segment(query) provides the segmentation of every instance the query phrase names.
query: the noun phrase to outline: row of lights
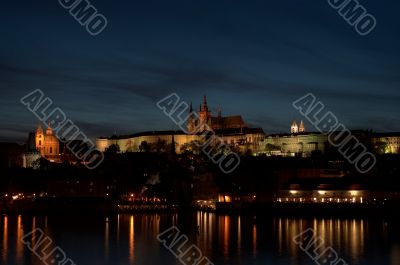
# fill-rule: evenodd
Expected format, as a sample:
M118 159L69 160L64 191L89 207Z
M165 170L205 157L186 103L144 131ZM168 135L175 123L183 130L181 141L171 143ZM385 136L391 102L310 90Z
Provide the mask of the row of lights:
M358 201L356 197L348 198L320 198L314 197L312 198L278 198L276 201L280 203L283 202L299 202L301 203L309 201L309 202L320 203L327 203L331 202L334 203L364 203L364 201L363 197L360 197Z
M359 195L359 191L353 190L349 191L348 191L351 196L357 196ZM319 190L316 192L320 195L326 195L328 192L329 191ZM296 195L300 193L300 191L296 190L290 190L289 193L293 195Z
M25 198L25 195L23 193L19 193L15 194L16 193L10 194L10 195L6 193L5 195L4 193L4 197L7 199L11 198L13 200L18 200L28 198L35 198L36 196L36 194L35 193L31 195L27 195Z

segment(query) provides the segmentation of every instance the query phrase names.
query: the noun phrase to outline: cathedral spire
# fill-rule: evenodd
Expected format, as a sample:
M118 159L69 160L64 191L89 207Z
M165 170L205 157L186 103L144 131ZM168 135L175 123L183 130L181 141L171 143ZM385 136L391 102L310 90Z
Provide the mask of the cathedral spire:
M203 98L203 110L206 111L208 110L207 101L206 95L204 95Z

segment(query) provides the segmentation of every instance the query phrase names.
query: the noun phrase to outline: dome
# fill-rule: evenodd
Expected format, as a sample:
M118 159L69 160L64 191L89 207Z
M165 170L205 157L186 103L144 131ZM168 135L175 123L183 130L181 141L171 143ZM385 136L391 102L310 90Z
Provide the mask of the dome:
M58 143L58 141L57 137L52 134L46 134L45 139L46 143Z
M46 129L46 135L52 135L53 133L53 132L50 126Z

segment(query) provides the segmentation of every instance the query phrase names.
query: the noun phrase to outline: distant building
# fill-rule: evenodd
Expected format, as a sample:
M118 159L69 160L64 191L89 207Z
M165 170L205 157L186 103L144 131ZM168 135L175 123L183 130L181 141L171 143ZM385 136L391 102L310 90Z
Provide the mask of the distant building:
M60 162L60 146L59 142L57 138L54 134L50 126L47 128L45 134L40 124L39 124L36 132L30 132L28 138L25 152L22 157L23 157L23 168L30 168L39 169L40 163L37 162L42 158L44 158L52 162Z
M264 138L264 131L260 128L252 128L247 126L241 116L230 116L222 117L220 109L216 117L214 117L208 107L206 97L203 97L203 103L200 105L197 119L191 105L189 111L189 116L187 124L188 134L182 131L158 131L146 132L130 135L103 137L97 139L96 146L100 151L104 151L110 146L114 144L118 145L121 152L139 152L143 150L142 143L151 144L155 144L160 141L163 141L167 144L171 144L173 138L175 146L175 150L179 154L183 145L195 141L200 141L204 140L202 134L192 134L200 128L200 132L210 128L214 131L216 136L220 137L227 145L234 146L244 152L250 151L255 152L258 150L260 141Z
M49 125L44 134L44 132L40 124L39 123L35 136L36 149L41 155L41 156L49 160L58 160L60 152L59 147L59 142L57 138L53 133L52 129Z
M299 127L299 133L305 133L305 126L303 120L301 120Z
M313 184L309 183L295 184L290 184L289 186L279 190L274 202L281 203L316 203L320 204L322 203L327 204L332 203L351 204L376 203L383 204L389 201L400 201L400 194L397 192L381 190L375 190L370 187L364 187L358 184L345 185L347 184L336 180L335 184Z
M39 169L40 167L40 163L37 162L41 159L41 156L39 152L27 152L23 154L23 167L26 168L30 168Z
M308 157L315 153L324 154L333 150L327 134L319 132L307 132L303 120L299 122L293 121L290 127L290 133L274 134L266 135L262 128L252 128L248 126L240 115L232 116L223 116L220 107L218 110L216 116L213 116L206 99L205 95L196 113L190 103L187 126L187 133L180 131L155 131L145 132L129 135L123 135L108 137L101 137L96 140L96 147L103 152L112 145L118 145L121 152L143 152L143 142L147 145L154 145L161 141L170 145L173 143L177 154L181 153L181 147L194 141L203 141L201 132L211 128L218 137L226 144L232 146L237 150L254 154L265 154L275 156L298 156ZM370 148L372 147L380 153L400 154L400 133L372 134L367 131L352 131L353 135L357 137L361 143Z
M313 151L319 151L324 154L329 144L328 141L328 137L326 134L318 133L312 133L296 134L292 134L283 134L267 135L264 139L260 144L260 153L266 153L272 155L293 156L297 154L301 154L304 156L310 156Z
M378 153L391 154L399 154L400 152L400 133L393 132L391 133L379 133L374 135L372 139L372 142L375 149Z
M30 168L39 169L39 163L37 163L41 156L40 154L36 148L36 133L34 132L30 132L28 138L25 152L23 155L23 167L26 168Z
M293 121L291 127L291 133L294 134L298 133L299 129L297 124L296 121Z
M291 133L294 134L301 133L305 133L305 126L303 121L301 119L300 125L298 125L296 121L293 121L291 127Z
M206 96L204 96L203 101L199 108L198 115L198 119L196 119L193 110L192 105L190 105L189 116L189 120L187 126L188 132L191 134L195 133L196 129L200 128L200 131L203 131L210 127L213 130L229 129L233 129L248 128L244 122L242 117L238 115L234 116L229 116L223 117L220 108L218 110L217 116L212 116L211 112L208 107L207 102Z

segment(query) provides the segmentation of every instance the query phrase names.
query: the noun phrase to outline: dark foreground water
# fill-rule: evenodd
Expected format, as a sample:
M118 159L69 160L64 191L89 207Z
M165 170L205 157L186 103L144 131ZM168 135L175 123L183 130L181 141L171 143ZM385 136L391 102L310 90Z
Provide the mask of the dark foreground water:
M317 264L292 241L295 236L308 228L314 229L316 235L323 239L325 248L332 247L347 264L380 265L400 265L400 224L397 220L345 219L316 218L316 219L258 217L250 216L220 216L210 213L199 212L191 214L125 214L105 216L95 216L74 214L61 216L53 215L43 216L21 215L0 216L0 264L14 265L31 264L51 264L52 256L45 263L23 244L24 235L39 227L52 240L51 250L58 246L78 265L109 264L125 264L161 265L183 264L155 238L159 233L175 225L199 248L202 253L216 265L221 264L255 264L292 265ZM38 238L26 237L33 246Z

